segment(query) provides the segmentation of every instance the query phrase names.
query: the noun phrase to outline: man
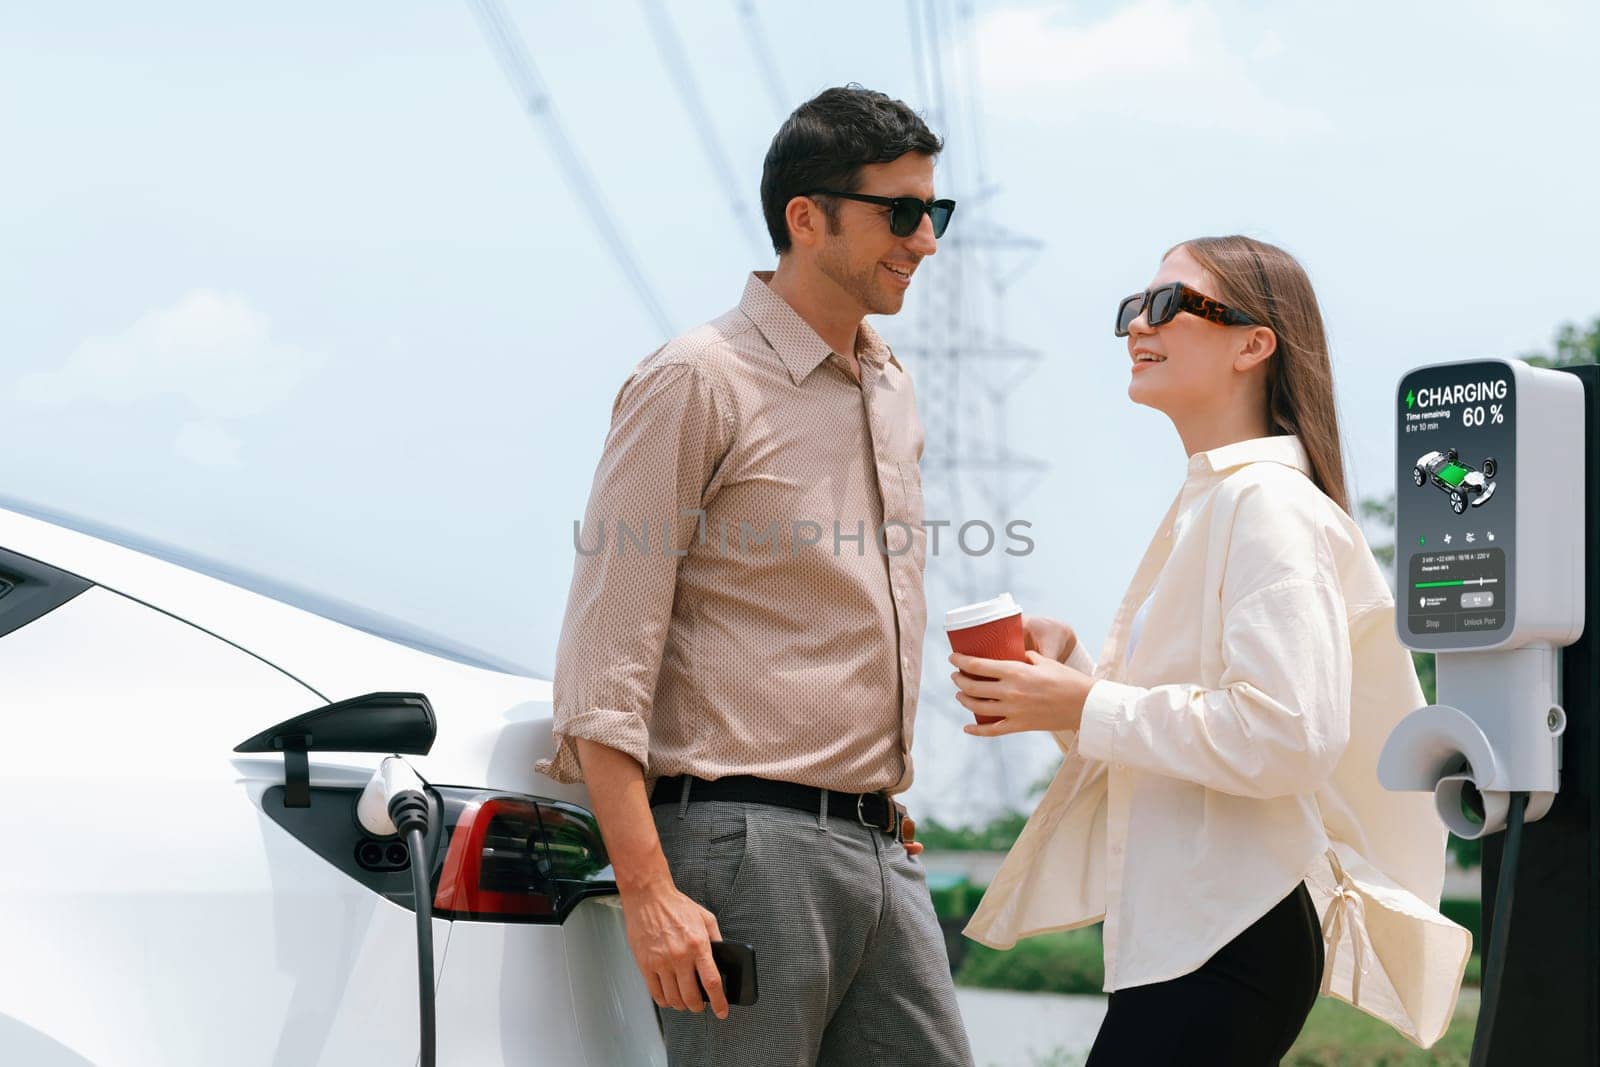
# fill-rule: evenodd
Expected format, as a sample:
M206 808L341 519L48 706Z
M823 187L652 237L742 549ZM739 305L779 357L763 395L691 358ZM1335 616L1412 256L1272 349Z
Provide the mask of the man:
M898 312L920 260L932 254L955 205L934 201L933 165L942 143L905 104L854 85L826 91L794 111L772 141L760 189L778 270L750 276L738 308L671 342L641 363L619 391L582 529L554 678L557 755L539 768L563 780L585 779L618 882L630 946L662 1017L674 1064L970 1064L932 901L891 795L907 788L924 625L921 429L908 376L863 316ZM723 939L755 946L760 994L756 1005L730 1008L708 945Z

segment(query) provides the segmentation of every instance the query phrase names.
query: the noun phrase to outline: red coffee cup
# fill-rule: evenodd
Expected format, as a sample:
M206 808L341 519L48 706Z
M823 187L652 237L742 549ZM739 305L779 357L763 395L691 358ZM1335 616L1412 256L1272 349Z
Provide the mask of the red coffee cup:
M953 609L946 613L945 626L950 644L955 652L985 658L1026 662L1022 610L1008 592L990 600ZM1000 717L974 713L977 723L984 724L1000 721ZM993 680L962 671L966 677Z

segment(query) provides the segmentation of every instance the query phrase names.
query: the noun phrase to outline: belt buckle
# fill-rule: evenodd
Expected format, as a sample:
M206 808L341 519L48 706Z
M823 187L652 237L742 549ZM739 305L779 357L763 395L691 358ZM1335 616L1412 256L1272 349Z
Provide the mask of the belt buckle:
M898 838L900 832L901 812L897 805L885 794L875 794L861 793L857 795L856 810L857 821L861 825ZM883 796L889 816L888 825L880 826L865 819L863 808L864 800L869 795Z

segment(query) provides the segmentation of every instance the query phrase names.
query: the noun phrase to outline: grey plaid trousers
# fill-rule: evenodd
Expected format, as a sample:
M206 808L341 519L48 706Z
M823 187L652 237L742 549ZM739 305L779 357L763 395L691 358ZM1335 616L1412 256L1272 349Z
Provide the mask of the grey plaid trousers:
M728 1018L661 1009L666 1044L673 1067L832 1067L836 1065L907 1065L911 1067L971 1067L972 1058L961 1020L941 934L922 869L894 839L857 823L769 805L714 801L652 808L665 855L679 889L715 915L724 938L755 946L760 992L755 1006L730 1006Z

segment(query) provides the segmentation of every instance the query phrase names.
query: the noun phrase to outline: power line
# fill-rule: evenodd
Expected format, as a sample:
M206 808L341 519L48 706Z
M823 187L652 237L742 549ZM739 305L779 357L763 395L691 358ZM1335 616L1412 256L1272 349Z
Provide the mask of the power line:
M967 134L971 142L978 180L978 192L986 197L990 190L981 108L981 75L974 12L970 0L957 0L956 16L959 23L962 48L952 57L959 70L956 91L966 105Z
M763 239L754 214L718 135L676 28L662 0L641 0L649 20L652 35L680 99L694 126L711 167L720 183L742 233L759 258L771 254L770 245Z
M941 11L938 0L929 0L926 10L925 26L929 45L926 55L929 62L931 96L930 100L936 124L947 129L953 128L955 120L951 115L946 100L947 83L944 72L941 47L945 37L939 23Z
M780 120L787 118L791 109L790 100L783 87L776 60L771 50L754 0L738 0L737 5L747 40L754 54L776 114Z
M522 105L546 139L571 193L580 201L626 279L664 337L673 336L678 332L627 242L612 220L614 216L593 176L563 126L553 100L522 37L505 12L499 0L469 0L490 47Z
M927 80L927 72L923 49L922 33L919 10L920 6L919 0L907 0L907 16L909 33L912 49L915 82L919 100L925 103L933 96Z
M971 3L966 0L907 0L907 19L916 84L930 122L947 140L939 165L940 186L963 204L951 233L920 271L915 341L895 349L913 357L925 433L924 469L929 513L954 522L978 518L966 510L975 504L1009 528L1015 504L1039 485L1049 465L1009 447L1009 402L1041 354L1004 336L1002 296L1018 270L1016 260L1037 253L1039 242L1001 228L988 214L992 199L982 127L981 91ZM965 819L1017 808L1042 759L1037 742L1017 735L980 746L965 745L960 776ZM1009 589L1027 600L1028 590L1016 588L1009 555L1001 551L975 557L965 553L928 568L929 588L936 581L953 603L968 603ZM937 730L948 731L971 717L952 697L942 675L943 633L931 637L927 662L935 665L923 706L936 713ZM943 818L942 800L929 801Z

